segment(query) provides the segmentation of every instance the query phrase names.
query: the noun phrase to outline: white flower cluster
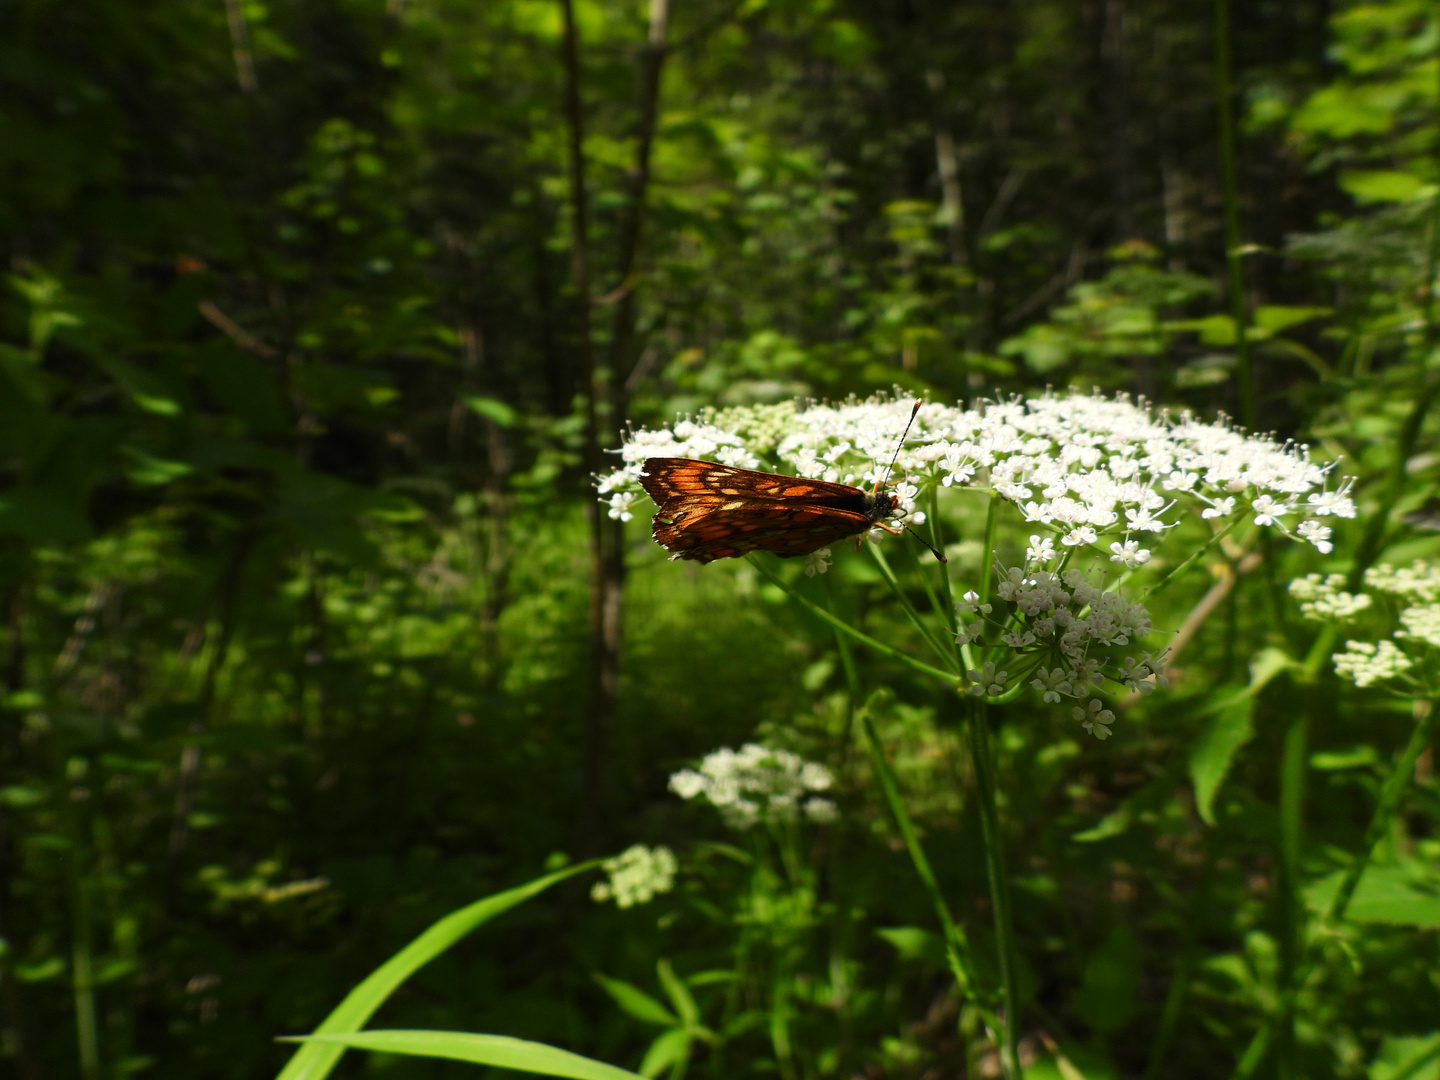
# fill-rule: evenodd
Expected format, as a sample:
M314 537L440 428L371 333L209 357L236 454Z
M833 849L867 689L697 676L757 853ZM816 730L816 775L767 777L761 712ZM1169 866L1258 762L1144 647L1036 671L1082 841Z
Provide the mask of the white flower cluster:
M601 865L607 876L607 881L595 883L591 891L591 899L600 904L613 899L621 909L650 902L655 896L669 892L673 887L678 864L673 852L667 847L659 846L652 849L642 845L634 845L618 856L605 860Z
M745 829L762 822L792 822L801 819L823 824L837 819L837 809L833 801L815 795L831 788L834 779L829 769L818 763L806 761L795 754L750 743L738 750L722 749L705 756L698 771L687 769L671 775L669 789L687 801L701 796L713 804L732 828Z
M1346 642L1346 651L1331 655L1338 674L1353 681L1360 687L1367 687L1379 681L1395 677L1412 668L1414 662L1391 641L1383 639L1375 643L1351 640Z
M1365 593L1353 594L1342 589L1345 582L1345 576L1338 574L1324 575L1314 573L1292 580L1289 586L1290 595L1297 600L1303 614L1310 618L1322 621L1350 621L1373 604L1371 597Z
M1353 622L1364 617L1375 632L1376 641L1347 640L1345 652L1332 655L1338 673L1362 687L1403 676L1420 666L1433 682L1440 674L1440 641L1440 565L1417 559L1411 566L1397 568L1384 563L1365 571L1364 582L1370 592L1352 594L1344 590L1345 578L1338 574L1325 576L1314 574L1290 582L1289 590L1308 617L1327 622Z
M1158 537L1176 521L1181 504L1194 505L1205 519L1226 520L1247 513L1255 525L1291 533L1325 553L1332 549L1326 518L1356 516L1346 483L1327 491L1327 468L1311 462L1306 449L1179 414L1156 413L1126 398L1049 394L1037 398L978 403L969 408L923 403L899 456L893 475L906 481L895 492L909 521L919 521L913 501L920 485L985 485L1018 507L1026 520L1048 529L1065 548L1093 544L1102 536L1121 535L1125 541L1109 545L1115 560L1129 567L1145 562L1150 554L1133 535ZM878 398L840 404L784 405L707 413L701 422L685 420L670 429L631 432L621 451L623 467L597 481L613 518L628 519L641 492L640 473L645 459L654 456L695 457L750 468L772 467L809 478L867 486L884 476L914 402Z
M1011 606L1005 617L993 618L994 604L981 604L977 594L969 592L955 605L961 617L956 639L962 646L985 640L1014 650L1017 664L1030 666L1024 678L1051 704L1069 696L1083 702L1071 711L1085 730L1103 741L1116 717L1091 695L1108 679L1144 696L1169 683L1162 671L1162 655L1149 652L1127 655L1119 652L1153 631L1146 607L1092 583L1082 571L1072 568L1059 573L1033 567L1001 569L994 597ZM989 662L967 673L970 694L993 697L1005 693L1010 674ZM1040 562L1057 557L1038 537L1031 537L1030 553Z

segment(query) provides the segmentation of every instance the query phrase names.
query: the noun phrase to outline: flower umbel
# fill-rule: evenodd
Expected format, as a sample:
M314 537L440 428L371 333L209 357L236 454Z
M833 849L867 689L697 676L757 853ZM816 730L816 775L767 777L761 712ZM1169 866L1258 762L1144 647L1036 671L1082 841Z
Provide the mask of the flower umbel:
M1331 656L1338 674L1362 687L1399 680L1405 693L1420 691L1431 695L1440 689L1440 565L1418 559L1406 568L1380 564L1367 570L1363 580L1369 591L1352 594L1344 589L1344 576L1312 574L1291 581L1289 590L1307 617L1318 621L1343 624L1354 636L1347 640L1345 650Z
M607 881L596 883L591 890L591 898L599 904L613 899L621 909L648 902L656 896L669 892L673 887L678 864L673 852L667 847L660 846L649 848L643 845L634 845L618 856L605 860L601 865L607 876Z
M738 751L723 748L705 756L698 770L685 769L670 776L669 789L687 801L701 796L714 805L731 828L746 829L763 822L793 822L802 819L821 824L833 821L838 814L833 801L816 796L833 786L833 774L822 764L807 761L790 752L748 743Z
M1327 489L1327 468L1311 461L1305 448L1181 414L1158 413L1128 398L1048 394L1037 398L977 403L970 407L923 403L891 473L902 521L919 522L916 493L933 485L989 488L1019 508L1024 518L1047 532L1032 539L1034 561L1052 558L1056 540L1062 549L1096 545L1129 569L1142 564L1187 507L1218 523L1242 513L1258 526L1293 535L1323 551L1330 550L1330 529L1320 519L1356 516L1346 483ZM624 517L641 490L640 475L645 459L657 456L693 457L748 468L771 468L805 477L866 487L884 476L914 402L876 398L839 404L813 404L801 410L792 403L706 412L699 420L681 420L669 429L630 432L621 450L622 468L596 481L613 517Z

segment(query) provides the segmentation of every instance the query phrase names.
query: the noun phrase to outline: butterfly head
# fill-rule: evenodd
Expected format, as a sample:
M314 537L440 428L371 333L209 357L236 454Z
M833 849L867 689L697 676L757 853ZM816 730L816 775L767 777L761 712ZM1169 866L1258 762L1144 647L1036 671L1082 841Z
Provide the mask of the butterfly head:
M874 522L878 522L888 518L898 516L901 511L900 500L896 496L883 492L866 494L866 515Z

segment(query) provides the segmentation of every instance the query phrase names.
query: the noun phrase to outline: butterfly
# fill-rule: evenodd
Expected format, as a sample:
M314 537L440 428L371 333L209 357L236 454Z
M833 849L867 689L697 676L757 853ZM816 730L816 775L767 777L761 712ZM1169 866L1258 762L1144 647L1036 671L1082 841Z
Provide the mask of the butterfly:
M672 553L670 559L686 559L707 563L720 558L737 557L753 551L768 551L784 559L804 555L851 536L859 537L876 526L896 534L906 530L884 524L901 508L899 498L880 491L879 481L870 493L848 485L750 470L695 459L658 457L645 460L640 484L660 508L652 522L652 538ZM944 555L932 548L938 559L945 563Z

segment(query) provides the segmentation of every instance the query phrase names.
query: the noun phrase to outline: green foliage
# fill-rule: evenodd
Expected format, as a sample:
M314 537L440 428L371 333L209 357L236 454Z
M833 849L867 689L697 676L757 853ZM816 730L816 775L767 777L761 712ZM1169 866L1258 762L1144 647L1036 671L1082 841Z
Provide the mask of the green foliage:
M1242 227L1259 422L1355 475L1360 519L1337 524L1333 554L1219 541L1149 601L1157 627L1185 632L1169 691L1122 703L1115 737L1101 745L1027 696L993 707L996 805L1016 940L996 939L978 757L931 609L950 612L934 571L891 545L881 564L843 550L823 580L788 564L671 564L630 524L615 721L594 794L585 421L589 382L576 327L559 0L314 4L21 0L0 11L0 1071L22 1077L451 1076L478 1064L557 1075L821 1079L995 1075L1002 958L1010 945L1026 1076L1423 1078L1440 1056L1435 741L1410 702L1332 676L1346 633L1306 622L1283 590L1291 577L1440 555L1434 531L1438 26L1432 4L1277 4L1235 29ZM636 270L626 280L621 255L632 201L647 5L578 1L596 357L637 425L715 414L759 445L800 400L901 389L943 401L1068 385L1134 393L1205 416L1241 414L1224 277L1209 7L1154 3L897 5L870 0L672 3ZM828 765L840 821L738 836L665 790L666 777L707 752L757 738ZM683 861L677 893L629 911L591 906L552 859L642 840L670 843ZM1028 542L1024 527L989 532L980 502L947 489L931 514L957 594ZM630 298L636 321L628 345L614 316Z

